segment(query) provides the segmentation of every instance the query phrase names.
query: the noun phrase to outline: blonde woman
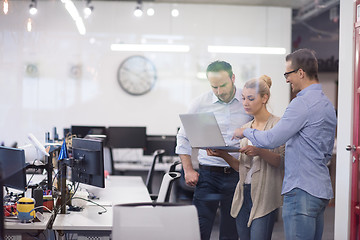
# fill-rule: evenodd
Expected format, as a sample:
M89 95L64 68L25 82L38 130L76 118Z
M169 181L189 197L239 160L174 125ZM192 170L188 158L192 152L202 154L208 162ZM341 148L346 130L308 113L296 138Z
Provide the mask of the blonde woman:
M272 233L277 211L276 211L282 204L281 192L284 152L284 146L274 149L264 149L253 146L248 139L244 138L240 140L241 153L239 159L232 157L228 152L220 150L207 150L208 155L221 157L233 168L239 172L239 180L234 194L231 211L231 215L236 218L236 222L238 234L241 240L251 240L260 239L262 240L271 239ZM257 79L253 79L246 82L242 93L243 105L246 112L255 118L243 126L243 128L251 128L261 130L269 130L281 119L273 115L267 110L267 104L270 97L270 88L272 84L270 77L264 75Z

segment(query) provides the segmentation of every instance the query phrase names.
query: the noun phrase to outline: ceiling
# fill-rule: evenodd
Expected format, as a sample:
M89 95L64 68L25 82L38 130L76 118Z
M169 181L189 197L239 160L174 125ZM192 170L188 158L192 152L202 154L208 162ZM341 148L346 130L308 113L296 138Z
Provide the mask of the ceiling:
M287 7L294 9L293 23L302 22L318 15L334 7L339 5L339 0L92 0L95 1L112 1L135 2L145 2L164 3L168 3L195 4L211 4L234 5L261 6ZM92 1L88 0L86 1Z
M296 9L297 9L310 3L315 1L317 2L320 0L142 0L142 2L168 3L173 3L196 4L212 4L235 5L247 5L260 6L258 5L265 6L271 6L290 7ZM96 1L132 1L130 0L93 0ZM135 2L138 0L134 0L131 2Z

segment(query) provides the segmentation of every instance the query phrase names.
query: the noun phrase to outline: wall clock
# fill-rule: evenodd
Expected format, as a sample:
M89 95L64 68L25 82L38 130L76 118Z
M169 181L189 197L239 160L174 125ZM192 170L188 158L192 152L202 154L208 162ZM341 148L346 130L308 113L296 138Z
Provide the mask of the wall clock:
M142 95L148 93L153 87L157 79L157 74L155 66L152 61L145 57L141 56L130 56L122 62L118 69L117 78L119 84L122 89L129 94L134 95Z

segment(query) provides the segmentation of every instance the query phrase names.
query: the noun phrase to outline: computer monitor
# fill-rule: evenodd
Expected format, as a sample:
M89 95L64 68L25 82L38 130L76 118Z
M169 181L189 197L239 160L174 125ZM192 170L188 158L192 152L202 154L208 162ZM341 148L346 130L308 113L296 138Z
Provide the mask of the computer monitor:
M72 153L73 163L71 167L71 178L73 182L78 182L86 184L103 188L105 187L104 164L103 141L95 139L72 138Z
M144 148L146 145L146 127L108 127L106 135L107 135L107 146L111 148Z
M159 149L164 149L165 151L164 156L178 156L175 152L176 142L176 136L172 135L148 135L147 138L146 146L144 149L143 154L146 155L153 155L154 152Z
M23 149L13 148L8 147L0 146L0 161L2 181L4 186L24 191L26 190L26 174L25 153Z
M105 135L106 133L106 127L104 126L86 126L75 125L71 126L71 133L76 135L77 138L83 138L88 135Z

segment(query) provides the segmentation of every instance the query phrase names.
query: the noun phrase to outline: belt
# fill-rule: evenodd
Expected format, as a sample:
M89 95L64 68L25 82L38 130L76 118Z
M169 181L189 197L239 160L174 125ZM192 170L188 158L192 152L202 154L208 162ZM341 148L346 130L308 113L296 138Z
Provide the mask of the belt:
M199 168L205 170L216 172L225 173L225 174L229 174L235 171L236 170L234 170L230 167L225 167L215 166L199 165Z

